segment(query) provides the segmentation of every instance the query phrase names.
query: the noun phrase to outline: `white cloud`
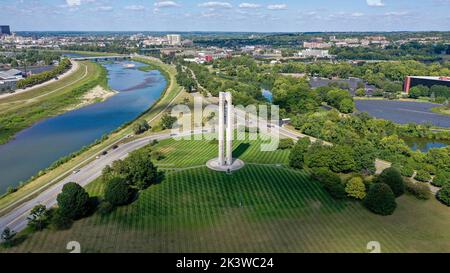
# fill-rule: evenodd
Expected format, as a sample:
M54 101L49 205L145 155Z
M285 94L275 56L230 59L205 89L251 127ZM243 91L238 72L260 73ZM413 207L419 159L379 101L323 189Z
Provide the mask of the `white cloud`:
M353 17L360 17L364 16L364 13L359 12L355 12L350 15Z
M367 4L368 5L374 7L380 7L385 6L384 2L382 1L384 0L366 0Z
M146 8L142 5L130 5L125 7L126 10L137 11L141 11L145 9Z
M287 9L287 5L285 4L272 4L274 5L269 5L266 7L270 10L283 10Z
M94 11L106 12L113 11L113 7L109 6L99 6L92 9Z
M387 12L383 14L386 16L393 16L398 17L408 15L411 13L407 11L390 11L392 12Z
M217 2L213 1L211 2L205 2L198 5L199 7L215 9L218 8L224 8L228 9L233 7L232 6L230 3L226 2Z
M70 7L77 6L81 5L81 0L66 0L67 5Z
M160 2L155 2L154 4L155 8L159 9L160 8L169 8L178 7L180 6L177 2L173 1L158 1Z
M244 8L251 9L260 8L261 6L261 5L253 3L241 3L239 6L239 8Z

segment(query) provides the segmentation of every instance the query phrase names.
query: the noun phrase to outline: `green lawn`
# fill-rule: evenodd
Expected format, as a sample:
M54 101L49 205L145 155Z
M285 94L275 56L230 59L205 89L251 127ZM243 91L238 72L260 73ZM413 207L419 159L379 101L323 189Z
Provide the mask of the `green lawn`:
M334 200L322 189L318 182L312 180L307 173L275 165L287 163L288 151L280 151L269 153L259 151L259 142L251 142L246 149L242 149L241 143L236 143L234 147L240 149L241 158L248 163L245 168L231 175L211 171L205 167L168 171L164 182L141 193L138 200L130 206L122 207L106 217L95 215L77 222L69 231L44 231L31 236L19 246L10 250L16 252L65 252L66 243L73 240L80 241L83 252L365 252L368 241L379 241L383 252L450 252L450 209L433 200L420 202L411 196L403 196L398 201L398 208L394 215L387 217L377 216L368 211L358 202ZM216 153L216 144L198 141L180 141L167 140L158 144L156 148L164 152L167 158L157 164L183 168L202 164ZM99 180L87 186L91 195L101 195L104 186Z

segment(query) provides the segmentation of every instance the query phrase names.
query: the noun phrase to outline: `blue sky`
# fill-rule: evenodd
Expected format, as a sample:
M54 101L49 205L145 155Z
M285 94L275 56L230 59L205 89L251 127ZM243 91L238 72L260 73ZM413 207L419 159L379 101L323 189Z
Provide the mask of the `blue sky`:
M333 31L385 31L414 30L450 30L450 0L306 0L225 0L221 1L191 0L156 1L152 0L0 0L0 24L10 24L13 31L26 30L111 30L124 31L129 30L146 31L243 31L276 32Z

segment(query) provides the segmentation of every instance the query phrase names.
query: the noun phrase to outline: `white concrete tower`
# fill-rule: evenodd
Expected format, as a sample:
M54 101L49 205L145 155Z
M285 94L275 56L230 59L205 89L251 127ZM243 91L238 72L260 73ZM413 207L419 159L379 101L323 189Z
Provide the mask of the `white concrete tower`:
M234 114L233 116L234 111L232 103L232 97L230 92L227 92L226 95L227 108L226 115L227 120L226 123L227 127L226 128L226 165L230 167L233 163L232 148L233 132L234 118Z
M219 140L219 162L220 166L231 166L233 163L232 150L233 128L233 124L234 118L233 111L232 98L231 93L227 92L220 92L219 97L219 132L218 136Z
M225 136L225 107L225 93L221 92L219 94L219 123L218 128L219 132L218 133L219 147L218 157L220 167L225 165L224 151L225 145L224 146Z
M235 171L241 169L245 165L243 161L237 158L233 159L232 149L232 145L234 124L234 108L232 104L232 96L230 92L220 92L219 97L219 127L218 125L219 154L218 158L213 159L207 162L207 166L211 169L217 171L226 172L230 172Z

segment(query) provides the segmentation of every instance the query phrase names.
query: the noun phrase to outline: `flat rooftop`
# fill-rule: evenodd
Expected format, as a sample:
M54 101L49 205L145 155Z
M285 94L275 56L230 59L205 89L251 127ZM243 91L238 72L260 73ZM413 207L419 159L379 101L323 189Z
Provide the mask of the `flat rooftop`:
M446 81L450 81L450 77L442 76L409 76L410 78L425 79L429 80Z

